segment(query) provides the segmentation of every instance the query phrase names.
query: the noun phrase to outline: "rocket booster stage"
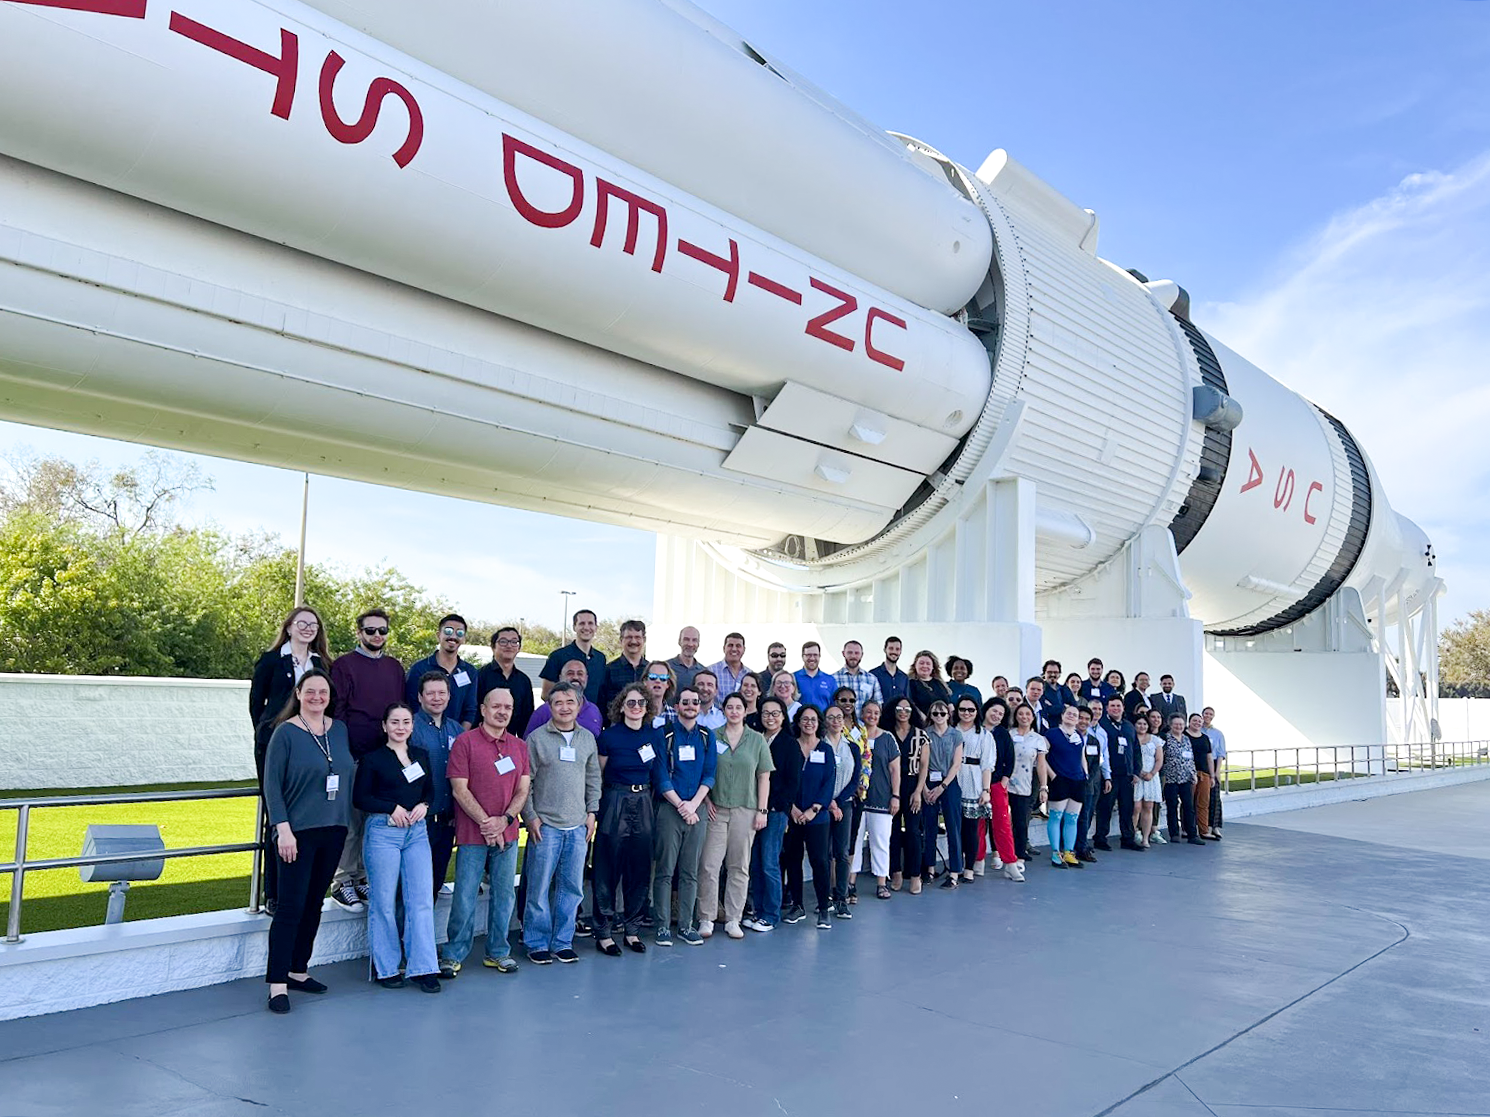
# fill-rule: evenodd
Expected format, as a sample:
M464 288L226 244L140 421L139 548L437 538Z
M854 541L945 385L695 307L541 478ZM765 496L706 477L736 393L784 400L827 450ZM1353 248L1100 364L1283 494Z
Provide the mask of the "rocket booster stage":
M1343 426L1196 329L1174 284L1148 283L1096 257L1097 221L998 151L974 175L921 144L885 135L685 2L442 4L440 20L397 0L326 0L315 8L283 0L0 0L0 410L15 419L720 540L775 556L784 586L829 586L900 562L913 529L955 509L964 481L995 470L1037 482L1040 589L1076 586L1150 523L1172 528L1196 614L1215 632L1265 631L1308 613L1337 589L1376 576L1432 582L1425 538L1389 508L1364 453Z

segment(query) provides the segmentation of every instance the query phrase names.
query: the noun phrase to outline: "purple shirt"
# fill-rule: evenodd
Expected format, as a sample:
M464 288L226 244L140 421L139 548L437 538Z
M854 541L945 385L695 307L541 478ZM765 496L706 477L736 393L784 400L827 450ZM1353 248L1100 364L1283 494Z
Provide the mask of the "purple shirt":
M599 707L594 703L586 700L577 717L577 724L588 730L598 739L602 726L602 717ZM551 712L549 704L545 703L534 712L529 722L528 729L529 734L551 721Z

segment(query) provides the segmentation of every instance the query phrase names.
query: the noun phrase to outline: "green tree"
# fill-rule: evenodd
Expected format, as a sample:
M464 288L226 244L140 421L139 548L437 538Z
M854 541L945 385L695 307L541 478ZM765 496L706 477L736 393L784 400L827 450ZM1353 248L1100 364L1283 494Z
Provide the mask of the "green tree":
M1440 695L1446 697L1490 697L1490 610L1476 610L1451 625L1440 636L1439 653Z

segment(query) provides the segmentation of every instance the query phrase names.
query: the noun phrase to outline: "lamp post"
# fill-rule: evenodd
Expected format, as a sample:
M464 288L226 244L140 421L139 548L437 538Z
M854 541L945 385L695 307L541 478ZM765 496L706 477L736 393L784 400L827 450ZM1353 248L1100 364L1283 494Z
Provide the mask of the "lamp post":
M576 596L576 591L560 591L561 597L561 645L567 641L568 607L568 599L573 596Z

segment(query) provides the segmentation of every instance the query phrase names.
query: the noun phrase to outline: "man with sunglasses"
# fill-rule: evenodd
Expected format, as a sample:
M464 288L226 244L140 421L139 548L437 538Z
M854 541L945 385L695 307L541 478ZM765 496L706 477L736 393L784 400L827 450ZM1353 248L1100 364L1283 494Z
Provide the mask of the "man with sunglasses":
M405 700L405 674L398 659L384 652L390 628L387 612L379 607L361 613L356 619L357 646L335 660L331 669L333 694L332 717L346 724L350 748L355 761L383 746L382 723L388 705ZM331 898L346 911L364 911L369 891L362 853L365 813L352 808L341 858L333 880Z
M698 870L709 823L705 803L715 783L717 768L716 740L712 731L699 723L702 696L691 686L680 688L675 701L677 720L664 730L663 780L657 794L654 836L652 908L658 946L671 946L671 897L676 876L678 899L678 936L686 945L702 945L704 941L695 924ZM669 800L666 792L673 791L677 802Z
M460 723L463 730L470 729L477 718L477 667L459 658L459 650L467 635L467 624L461 616L451 613L441 618L437 627L437 646L433 654L414 663L408 670L405 687L405 699L413 710L419 709L421 685L425 675L433 670L446 674L450 684L450 699L444 715Z
M786 646L780 642L772 642L767 649L768 667L757 674L757 678L762 696L770 694L774 678L777 673L785 669L788 652Z

